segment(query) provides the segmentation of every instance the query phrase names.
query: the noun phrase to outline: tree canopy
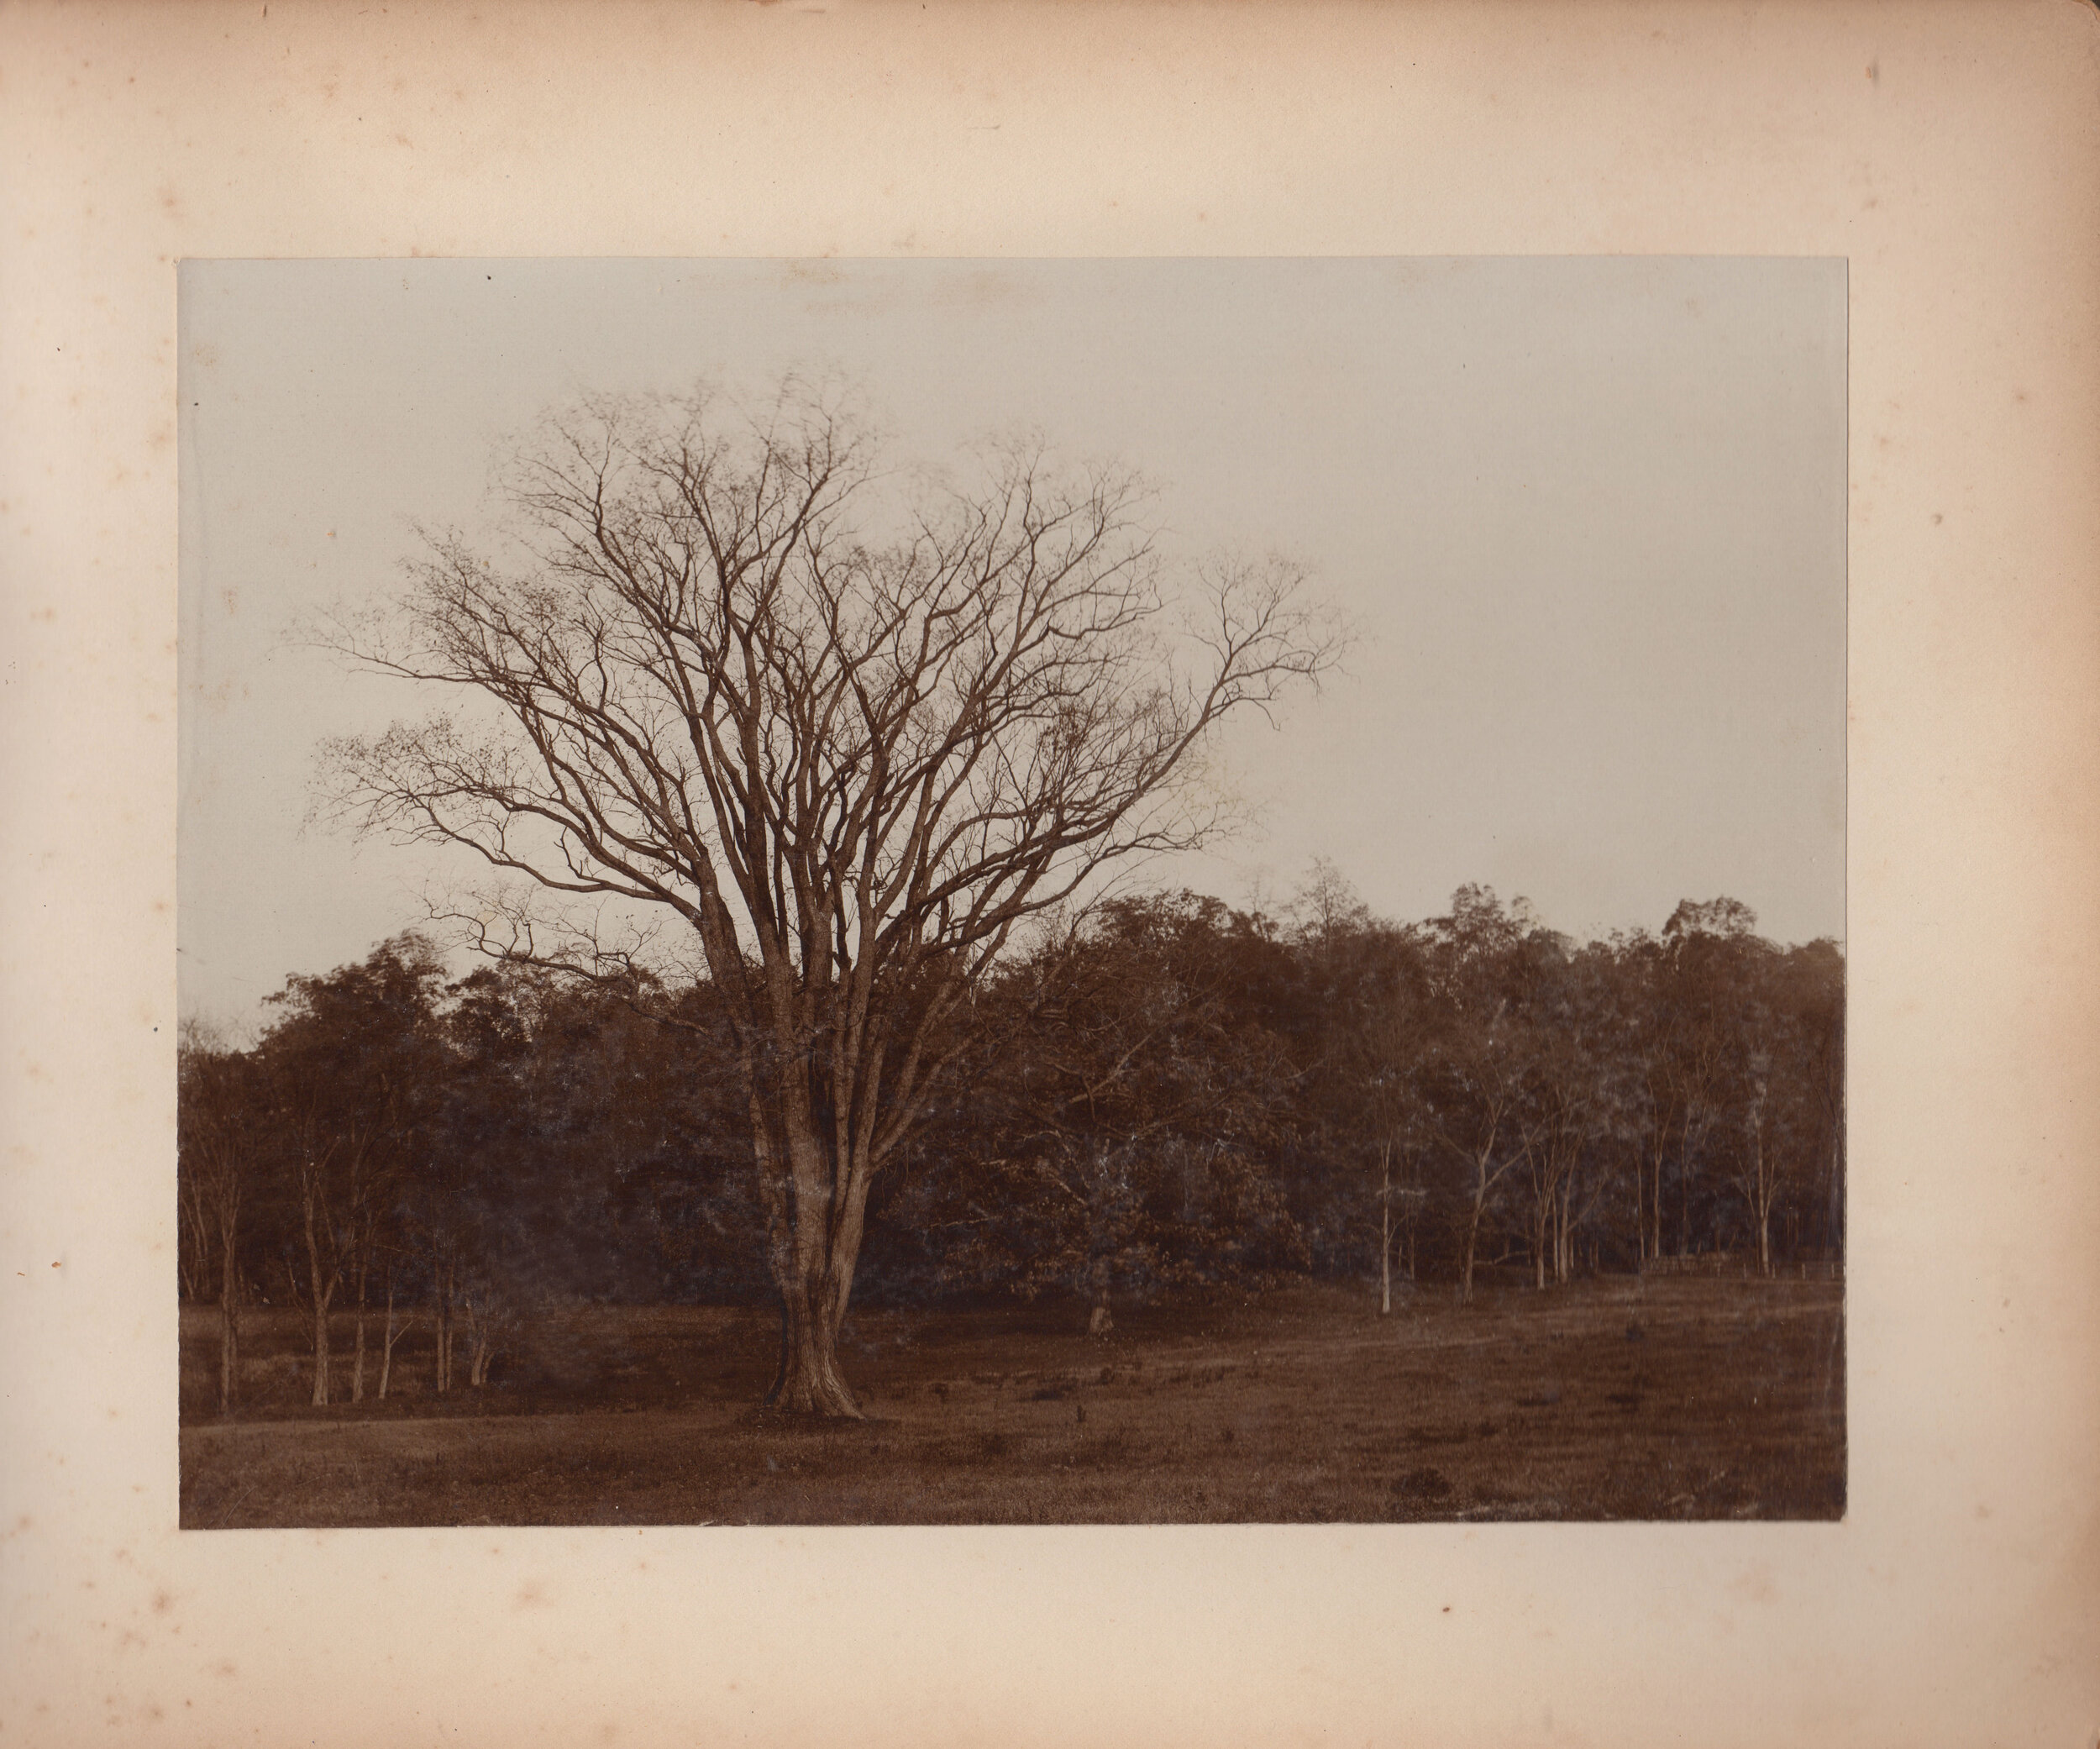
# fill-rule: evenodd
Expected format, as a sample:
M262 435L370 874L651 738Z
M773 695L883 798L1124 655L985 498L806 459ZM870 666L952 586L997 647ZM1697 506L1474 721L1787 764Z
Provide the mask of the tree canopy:
M790 380L763 405L738 409L716 397L589 401L550 418L510 453L502 476L508 520L495 546L433 533L400 600L336 626L333 643L353 663L462 699L453 709L324 749L323 805L360 830L469 849L500 878L450 908L485 948L507 962L609 980L637 995L680 957L662 922L696 943L745 1088L770 1265L785 1312L776 1405L832 1415L858 1412L832 1352L853 1282L871 1188L911 1130L953 1049L948 1022L1030 920L1068 903L1110 864L1202 841L1231 811L1218 785L1194 781L1212 730L1233 712L1265 710L1333 664L1341 642L1288 562L1171 565L1145 526L1142 489L1126 470L1061 465L1038 443L993 447L940 482L884 473L870 429L836 390ZM619 921L549 899L634 906Z

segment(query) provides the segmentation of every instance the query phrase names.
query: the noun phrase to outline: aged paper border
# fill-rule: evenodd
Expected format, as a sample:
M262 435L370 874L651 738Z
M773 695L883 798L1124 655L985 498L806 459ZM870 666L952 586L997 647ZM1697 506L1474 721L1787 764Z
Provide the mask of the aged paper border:
M1867 5L989 6L18 5L0 16L0 578L4 578L5 1003L0 1728L19 1742L1210 1744L1315 1741L2090 1744L2100 1731L2100 1111L2092 1068L2100 989L2094 750L2100 746L2100 15L2076 0ZM1845 255L1851 261L1851 1510L1843 1525L1078 1531L176 1533L175 1518L172 1132L176 260L186 255L1607 253Z

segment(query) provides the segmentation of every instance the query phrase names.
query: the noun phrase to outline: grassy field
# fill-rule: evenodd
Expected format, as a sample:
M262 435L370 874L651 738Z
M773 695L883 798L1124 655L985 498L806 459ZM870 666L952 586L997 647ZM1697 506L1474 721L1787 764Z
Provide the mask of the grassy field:
M872 1419L858 1426L785 1426L753 1410L769 1375L771 1319L731 1309L589 1309L549 1320L521 1337L483 1389L430 1394L428 1343L396 1349L397 1394L385 1403L302 1407L302 1326L289 1313L251 1314L244 1414L223 1422L210 1412L218 1333L211 1312L184 1314L181 1523L186 1527L486 1524L1175 1522L1567 1519L1838 1518L1845 1505L1842 1285L1830 1282L1609 1279L1546 1292L1493 1289L1465 1307L1425 1291L1382 1320L1364 1293L1310 1287L1264 1297L1119 1310L1114 1335L1094 1340L1071 1305L855 1313L847 1330L847 1370Z

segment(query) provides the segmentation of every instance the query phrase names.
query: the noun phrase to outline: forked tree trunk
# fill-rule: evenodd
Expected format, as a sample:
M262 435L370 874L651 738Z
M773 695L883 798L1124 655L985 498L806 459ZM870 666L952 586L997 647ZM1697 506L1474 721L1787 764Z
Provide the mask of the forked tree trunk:
M1476 1193L1472 1206L1467 1236L1462 1281L1462 1300L1469 1301L1473 1293L1478 1237L1484 1211L1485 1188L1483 1184Z
M379 1398L383 1401L388 1394L391 1375L391 1356L399 1335L405 1332L405 1327L396 1330L394 1284L389 1273L386 1321L383 1337L382 1357L377 1393Z
M858 1419L863 1413L838 1366L836 1350L837 1326L824 1310L822 1280L795 1280L784 1288L780 1349L774 1381L766 1398L767 1407L785 1413Z
M495 1338L500 1333L497 1320L497 1308L486 1283L480 1283L462 1296L463 1322L469 1350L469 1386L475 1390L485 1386L496 1348Z
M753 1100L754 1156L773 1205L769 1253L782 1310L779 1359L764 1405L780 1413L842 1419L864 1418L838 1363L836 1343L849 1296L859 1242L861 1206L832 1211L834 1174L807 1111L790 1108L783 1114L789 1133L784 1139L771 1129L755 1095Z

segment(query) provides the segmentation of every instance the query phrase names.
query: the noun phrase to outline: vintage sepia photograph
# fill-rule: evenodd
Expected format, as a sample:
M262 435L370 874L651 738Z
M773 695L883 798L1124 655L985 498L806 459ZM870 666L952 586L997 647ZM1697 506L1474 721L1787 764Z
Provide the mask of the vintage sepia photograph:
M1841 1519L1846 1512L1846 263L1826 257L1425 259L184 260L179 273L178 1137L181 1523L185 1529L475 1525L955 1525Z

